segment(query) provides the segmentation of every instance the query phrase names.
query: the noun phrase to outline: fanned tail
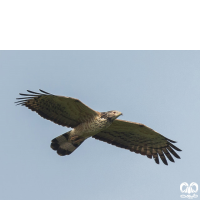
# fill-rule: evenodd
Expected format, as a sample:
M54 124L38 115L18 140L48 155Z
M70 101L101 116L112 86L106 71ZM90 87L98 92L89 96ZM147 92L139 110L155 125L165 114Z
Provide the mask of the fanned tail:
M70 155L74 150L80 146L85 139L83 138L79 138L71 139L70 134L71 131L65 133L64 134L57 137L52 140L51 147L52 149L57 151L57 154L61 156Z

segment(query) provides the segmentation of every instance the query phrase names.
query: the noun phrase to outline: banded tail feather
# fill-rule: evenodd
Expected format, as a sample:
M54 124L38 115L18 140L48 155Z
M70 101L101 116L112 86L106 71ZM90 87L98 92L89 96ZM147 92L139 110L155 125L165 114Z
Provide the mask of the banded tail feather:
M70 132L71 132L71 131L64 133L64 134L57 137L52 140L51 147L52 149L57 151L57 154L61 156L70 155L74 150L80 146L85 139L81 138L77 138L77 137L74 139L73 140L70 136Z

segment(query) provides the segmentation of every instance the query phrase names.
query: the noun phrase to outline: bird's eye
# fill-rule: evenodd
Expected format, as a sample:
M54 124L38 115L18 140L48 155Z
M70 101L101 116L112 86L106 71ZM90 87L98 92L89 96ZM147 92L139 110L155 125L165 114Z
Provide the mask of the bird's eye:
M115 114L117 112L112 112Z

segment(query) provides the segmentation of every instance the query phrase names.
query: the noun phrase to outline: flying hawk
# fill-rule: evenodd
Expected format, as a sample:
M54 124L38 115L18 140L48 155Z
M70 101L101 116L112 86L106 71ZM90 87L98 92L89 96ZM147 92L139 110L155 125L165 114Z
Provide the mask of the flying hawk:
M62 156L71 154L73 151L81 145L83 141L90 137L100 140L119 147L127 149L138 154L145 155L149 158L153 157L156 163L159 164L159 160L158 155L159 155L164 164L168 165L166 157L172 162L175 162L171 154L177 158L180 159L179 155L173 150L182 151L171 143L176 143L176 142L167 138L148 127L142 124L117 119L122 113L114 110L106 112L101 112L95 111L90 108L77 99L69 97L53 95L42 90L39 90L43 93L39 93L28 90L29 94L19 94L23 96L23 98L17 98L18 100L15 104L25 106L32 110L37 112L42 117L60 125L73 128L73 129L57 137L51 141L51 148L57 151L58 154Z

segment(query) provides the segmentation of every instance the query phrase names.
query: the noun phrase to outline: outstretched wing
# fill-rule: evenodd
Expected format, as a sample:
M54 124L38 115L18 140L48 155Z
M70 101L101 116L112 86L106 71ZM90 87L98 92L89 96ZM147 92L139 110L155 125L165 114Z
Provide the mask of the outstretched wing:
M100 114L99 112L93 110L84 104L79 100L74 98L69 97L59 96L53 95L42 90L39 90L43 93L38 93L27 90L30 94L19 94L23 96L23 98L16 98L18 99L17 104L18 105L26 106L27 107L33 111L36 111L40 116L53 122L60 125L70 127L75 127L81 123L82 123Z
M173 149L177 150L178 151L182 151L171 143L175 143L176 142L165 137L148 127L142 124L120 120L116 119L112 124L112 125L105 130L93 136L95 138L116 146L119 147L124 148L136 153L140 153L141 155L145 155L149 158L153 157L156 163L159 164L159 161L158 154L165 165L168 165L166 158L167 157L171 162L175 162L171 154L175 156L177 158L181 158L177 154Z

